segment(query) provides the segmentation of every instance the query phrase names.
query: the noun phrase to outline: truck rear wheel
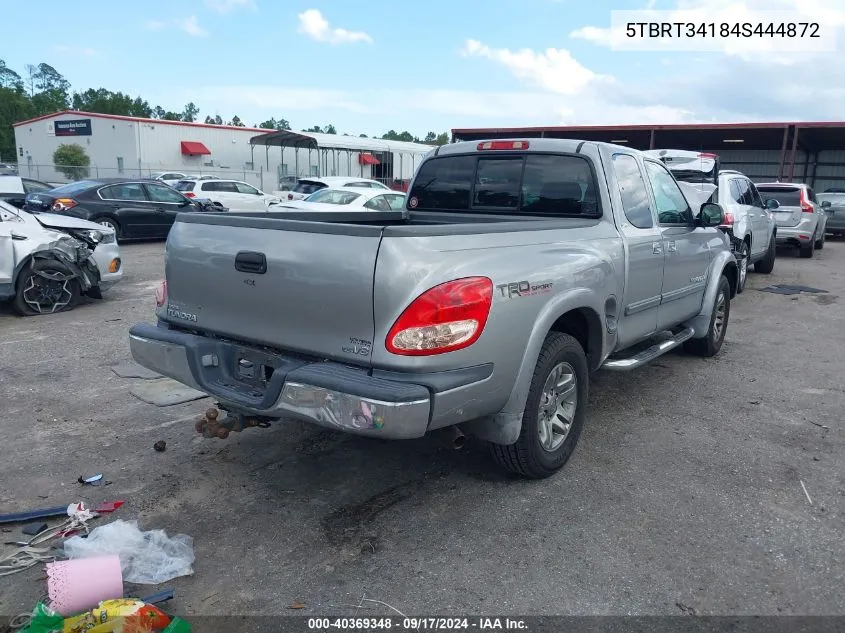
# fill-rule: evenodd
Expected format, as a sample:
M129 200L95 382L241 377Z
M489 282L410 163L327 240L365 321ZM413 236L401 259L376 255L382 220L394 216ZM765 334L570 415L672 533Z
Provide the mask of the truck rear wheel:
M722 275L714 302L711 318L706 337L691 339L685 343L685 349L690 353L704 357L711 357L716 355L720 350L725 337L730 315L730 296L731 290L729 280Z
M584 424L589 384L588 364L584 350L573 336L553 331L547 337L543 344L533 376L523 416L520 435L516 443L509 445L492 445L492 452L495 460L506 469L528 478L537 479L548 477L558 471L569 459L577 443Z

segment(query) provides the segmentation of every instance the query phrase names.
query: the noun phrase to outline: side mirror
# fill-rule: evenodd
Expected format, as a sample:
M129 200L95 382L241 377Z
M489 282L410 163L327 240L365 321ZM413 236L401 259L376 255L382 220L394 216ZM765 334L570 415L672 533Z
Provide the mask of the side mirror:
M831 201L827 200L826 200L821 203L821 208L824 209L830 208L832 205Z
M765 204L766 208L770 210L774 210L780 207L780 206L779 202L775 199L769 199L765 201Z
M702 204L699 216L699 222L702 227L713 227L721 225L724 221L724 212L721 206L715 203L706 203Z

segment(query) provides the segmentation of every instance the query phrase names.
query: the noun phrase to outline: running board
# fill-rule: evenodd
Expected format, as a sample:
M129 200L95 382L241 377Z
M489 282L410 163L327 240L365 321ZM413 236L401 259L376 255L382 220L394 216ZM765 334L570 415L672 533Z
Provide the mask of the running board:
M693 328L686 327L671 338L660 342L630 357L616 360L610 359L603 364L601 368L613 371L629 371L640 367L650 362L658 357L675 348L692 338L695 332Z

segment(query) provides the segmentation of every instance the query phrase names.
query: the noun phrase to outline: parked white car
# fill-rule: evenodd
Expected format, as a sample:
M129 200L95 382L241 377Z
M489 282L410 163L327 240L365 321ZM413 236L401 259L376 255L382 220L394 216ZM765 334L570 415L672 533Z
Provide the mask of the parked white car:
M282 201L279 197L267 194L253 186L242 181L218 179L208 180L184 179L175 184L174 188L190 198L204 198L220 204L234 212L243 211L247 212L266 211L273 205L277 205Z
M201 175L196 174L192 175L188 175L182 178L184 179L201 181L204 180L219 180L220 178L216 176L212 175Z
M72 217L45 213L32 214L0 201L0 301L9 300L19 314L26 316L59 312L73 308L83 295L102 299L102 291L120 280L123 275L123 267L114 231L93 222Z
M274 210L281 211L288 209L337 212L342 211L402 211L405 206L406 194L389 190L385 191L381 189L344 187L346 188L324 188L312 194L303 200L283 202L280 208Z
M338 188L354 187L355 188L369 188L392 191L389 187L375 180L345 176L335 176L331 177L318 177L300 178L291 191L286 192L282 197L288 200L301 200L318 191L327 187Z
M178 172L159 172L151 174L151 179L160 181L170 186L174 185L181 180L188 177L186 174Z

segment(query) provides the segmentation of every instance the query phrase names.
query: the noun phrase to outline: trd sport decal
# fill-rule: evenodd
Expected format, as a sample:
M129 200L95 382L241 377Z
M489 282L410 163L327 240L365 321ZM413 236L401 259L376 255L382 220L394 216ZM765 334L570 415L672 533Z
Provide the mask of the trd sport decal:
M553 281L548 281L533 283L526 280L515 282L511 282L495 286L500 292L502 297L509 298L541 295L551 292L553 285Z

